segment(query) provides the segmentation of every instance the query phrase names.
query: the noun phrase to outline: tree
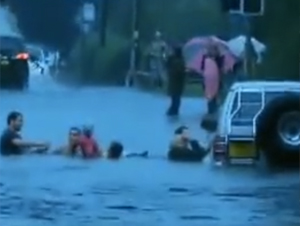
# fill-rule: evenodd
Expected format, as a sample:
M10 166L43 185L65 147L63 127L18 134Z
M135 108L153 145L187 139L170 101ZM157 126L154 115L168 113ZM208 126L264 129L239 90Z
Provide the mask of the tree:
M74 19L81 1L79 0L31 0L27 1L13 0L6 0L10 7L17 17L19 24L20 29L26 38L35 42L41 42L41 43L61 49L67 49L70 47L70 43L73 43L75 39L78 35L78 31L75 24Z
M299 15L300 4L299 0L278 1L266 0L265 14L262 18L257 18L254 22L254 33L267 45L268 51L264 63L260 69L260 73L266 76L281 78L288 78L299 79L299 70L300 36L300 13Z

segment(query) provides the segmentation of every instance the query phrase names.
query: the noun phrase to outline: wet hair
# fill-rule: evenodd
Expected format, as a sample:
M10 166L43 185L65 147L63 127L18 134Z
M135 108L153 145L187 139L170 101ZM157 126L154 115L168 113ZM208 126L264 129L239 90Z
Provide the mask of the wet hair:
M82 128L82 134L88 137L92 136L93 132L93 126L91 125L84 125Z
M81 134L81 132L80 128L76 127L72 127L69 129L69 133L73 133L74 132L80 134Z
M108 150L108 158L111 159L119 159L121 156L123 152L123 145L119 142L116 141L112 142Z
M174 132L175 135L181 135L184 131L188 129L188 127L186 126L181 126L177 128Z
M17 111L13 111L9 113L7 117L7 125L10 125L12 121L14 121L18 119L20 117L22 117L22 113L21 113Z

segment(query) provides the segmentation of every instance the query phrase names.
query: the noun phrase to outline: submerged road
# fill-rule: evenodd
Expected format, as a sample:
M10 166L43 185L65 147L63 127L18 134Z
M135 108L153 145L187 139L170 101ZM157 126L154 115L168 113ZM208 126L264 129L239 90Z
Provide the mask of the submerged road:
M27 156L7 158L0 158L0 221L2 226L93 226L97 225L112 226L234 226L298 226L300 219L299 192L299 172L269 172L265 170L238 168L227 169L219 168L213 169L208 160L201 164L176 164L168 162L164 158L169 140L175 127L181 124L188 124L203 144L207 143L207 135L199 129L199 119L204 110L204 103L196 99L184 99L181 117L176 121L167 120L164 115L168 100L156 94L147 94L120 88L68 88L60 86L47 79L32 80L32 89L25 93L0 92L0 127L4 128L6 114L12 110L23 111L25 118L24 137L51 141L53 148L65 142L69 126L94 123L97 135L103 147L107 146L111 140L119 140L123 142L127 150L141 151L149 150L153 158L147 159L125 159L117 162L103 161L84 161L55 156Z

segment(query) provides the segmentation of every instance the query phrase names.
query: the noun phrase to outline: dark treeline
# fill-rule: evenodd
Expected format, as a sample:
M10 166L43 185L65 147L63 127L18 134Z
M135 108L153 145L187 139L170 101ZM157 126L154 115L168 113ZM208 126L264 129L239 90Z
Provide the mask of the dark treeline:
M265 76L272 76L273 75L285 78L295 79L299 80L300 46L300 0L266 0L265 16L256 19L253 24L253 30L255 35L267 45L268 51L265 58L264 64L262 65L260 73Z
M75 23L75 16L78 11L81 0L12 0L5 0L10 6L12 10L16 15L18 19L18 25L23 34L29 41L38 42L64 50L66 50L71 47L78 34L78 30Z

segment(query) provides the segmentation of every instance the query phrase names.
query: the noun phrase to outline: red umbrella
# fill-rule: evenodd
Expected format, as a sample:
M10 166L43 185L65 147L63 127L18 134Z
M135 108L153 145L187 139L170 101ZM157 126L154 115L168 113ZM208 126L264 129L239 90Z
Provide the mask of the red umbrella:
M219 90L220 79L220 75L224 74L232 70L235 63L236 63L236 59L230 51L228 47L226 42L214 36L210 36L208 37L200 37L191 39L184 47L184 54L186 62L187 68L198 73L203 77L204 84L205 90L205 94L208 99L212 99L218 94ZM216 50L218 54L222 56L223 58L222 68L219 68L215 61L211 58L205 57L207 55L208 49L213 47L215 51Z
M236 62L237 61L235 57L231 52L226 42L214 36L210 36L206 37L197 37L193 38L187 42L184 46L183 50L187 67L187 68L202 74L201 64L202 65L203 58L207 53L208 47L209 49L212 45L216 48L220 55L222 55L224 60L223 65L223 69L222 67L223 72L227 72L231 70Z

